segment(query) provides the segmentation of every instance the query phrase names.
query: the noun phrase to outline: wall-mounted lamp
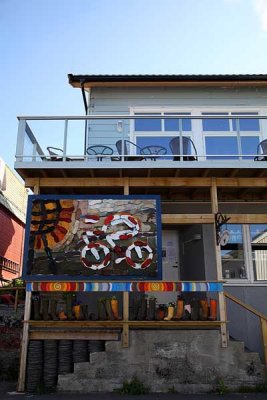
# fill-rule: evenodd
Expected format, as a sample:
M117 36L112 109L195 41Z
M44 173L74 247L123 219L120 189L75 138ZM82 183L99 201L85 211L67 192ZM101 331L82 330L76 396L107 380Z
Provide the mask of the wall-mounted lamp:
M117 131L121 133L123 130L123 122L124 121L120 120L118 121L117 122Z

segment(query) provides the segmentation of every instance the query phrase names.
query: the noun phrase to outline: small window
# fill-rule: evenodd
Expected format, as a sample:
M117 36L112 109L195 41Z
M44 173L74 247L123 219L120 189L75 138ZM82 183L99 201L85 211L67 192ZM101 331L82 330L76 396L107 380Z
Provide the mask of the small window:
M236 137L218 136L208 136L206 137L205 138L205 143L206 149L207 159L216 159L214 160L223 159L236 159L238 158L237 153L238 155L237 139Z
M174 131L179 132L180 130L180 124L181 126L182 131L190 131L192 130L191 123L191 119L187 118L183 119L175 118L173 119L165 119L164 122L165 131ZM164 115L177 115L181 113L179 113L164 113ZM186 114L184 113L180 115L191 115L188 113Z
M259 281L262 280L267 280L267 224L262 224L258 225L250 225L250 234L252 253L252 257L254 274L255 280Z
M148 119L135 119L135 131L161 131L162 129L162 120L160 119L152 119L146 118ZM157 116L158 115L162 115L159 113L150 113L148 114ZM147 113L135 113L135 115L147 115Z
M229 224L221 227L221 234L227 229L229 236L229 241L223 247L221 244L221 257L222 261L223 277L226 279L246 279L247 275L245 265L244 254L242 225L236 224Z
M230 128L229 119L222 119L218 118L214 119L206 119L204 118L202 119L203 131L230 131ZM227 116L229 114L227 113L202 113L202 115L206 115L210 116L215 115L223 115Z
M242 131L260 131L259 119L239 119L239 130ZM237 113L230 113L233 115L258 115L258 113L246 113L238 112L240 113L235 112ZM233 130L236 131L237 129L237 120L235 119L232 120L233 126Z

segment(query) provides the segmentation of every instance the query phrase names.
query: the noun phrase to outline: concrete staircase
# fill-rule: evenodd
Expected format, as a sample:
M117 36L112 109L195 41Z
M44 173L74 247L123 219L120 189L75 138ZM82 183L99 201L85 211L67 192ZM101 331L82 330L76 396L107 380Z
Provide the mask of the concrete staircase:
M60 375L58 379L58 391L67 392L111 392L115 389L121 388L124 380L130 380L135 376L146 386L150 388L150 392L166 392L173 390L186 393L203 392L208 392L218 387L219 382L234 390L244 385L249 386L254 386L265 381L265 371L258 354L244 351L244 343L231 340L227 348L221 348L219 330L130 330L130 348L123 348L120 341L106 342L105 352L90 353L90 362L75 364L74 374Z

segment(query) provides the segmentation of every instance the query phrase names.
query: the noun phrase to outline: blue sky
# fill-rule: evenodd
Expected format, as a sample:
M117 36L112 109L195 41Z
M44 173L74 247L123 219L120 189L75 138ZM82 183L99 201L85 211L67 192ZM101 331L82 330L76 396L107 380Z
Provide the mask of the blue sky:
M81 92L67 84L67 73L80 74L189 74L267 73L267 0L17 0L0 0L0 110L0 131L1 143L0 156L13 168L17 131L17 115L80 115L84 114Z

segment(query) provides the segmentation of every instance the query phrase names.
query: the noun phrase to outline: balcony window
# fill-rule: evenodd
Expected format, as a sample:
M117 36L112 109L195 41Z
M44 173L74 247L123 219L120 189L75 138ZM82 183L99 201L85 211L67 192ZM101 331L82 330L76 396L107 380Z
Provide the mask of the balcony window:
M164 130L167 131L174 131L179 132L181 128L182 131L191 131L192 129L191 123L191 119L188 118L184 119L174 118L172 119L164 119ZM178 115L191 115L188 113L164 113L164 115L168 115L168 116L180 114Z
M239 126L239 130L244 132L249 131L254 131L259 132L260 130L260 128L259 119L240 119L238 120ZM234 113L234 112L230 114L233 115L258 115L258 113L249 112L243 113L242 112ZM236 131L237 129L237 120L235 119L232 120L233 130Z
M218 118L214 119L207 119L203 118L202 120L203 130L204 132L211 131L230 131L230 127L229 120L227 119L222 119ZM206 115L210 116L215 115L223 115L227 116L229 114L227 113L222 113L216 112L218 113L202 113L202 115Z
M162 120L160 119L152 119L146 118L148 119L135 119L135 131L161 131L162 129ZM157 116L158 115L162 115L159 113L150 113L148 114ZM147 115L147 113L135 113L135 115Z

